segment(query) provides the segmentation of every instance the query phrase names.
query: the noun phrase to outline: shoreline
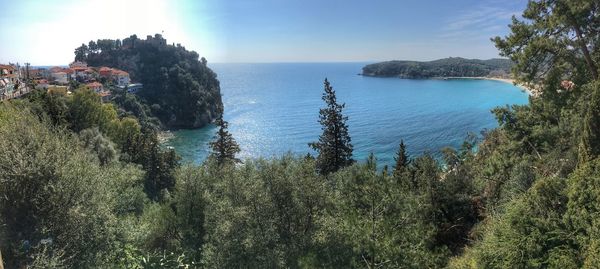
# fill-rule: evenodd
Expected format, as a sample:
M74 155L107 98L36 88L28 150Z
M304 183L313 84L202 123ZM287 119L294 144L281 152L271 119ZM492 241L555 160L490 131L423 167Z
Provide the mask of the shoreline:
M431 79L450 80L466 79L475 80L489 80L498 81L500 82L509 83L519 88L528 94L528 95L533 96L531 89L522 84L517 84L514 79L506 78L485 77L435 77Z

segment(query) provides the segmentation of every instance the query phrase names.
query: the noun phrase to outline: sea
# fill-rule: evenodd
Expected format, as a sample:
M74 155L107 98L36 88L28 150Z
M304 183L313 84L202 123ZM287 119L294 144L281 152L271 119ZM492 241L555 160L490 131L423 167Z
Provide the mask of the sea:
M323 81L327 78L335 90L338 102L346 104L342 112L348 117L347 122L354 150L353 156L356 161L364 161L370 153L374 153L380 165L393 165L393 159L401 139L406 144L408 153L413 157L426 153L439 157L441 148L448 147L458 148L471 133L479 137L483 132L498 127L497 121L491 112L493 108L500 106L528 104L528 94L514 85L500 81L467 79L445 80L421 80L367 77L359 75L365 63L222 63L208 65L218 74L225 111L224 119L229 122L229 130L242 149L238 156L242 159L279 157L288 153L299 156L315 153L307 144L317 140L322 131L318 122L319 110L326 105L321 98L324 91ZM174 148L182 157L184 162L200 163L211 153L208 144L214 136L217 127L210 125L200 129L173 131L164 144Z

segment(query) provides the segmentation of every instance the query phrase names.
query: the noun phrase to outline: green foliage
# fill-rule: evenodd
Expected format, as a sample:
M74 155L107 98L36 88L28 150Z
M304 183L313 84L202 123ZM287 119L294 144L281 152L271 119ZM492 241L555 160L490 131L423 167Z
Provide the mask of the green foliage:
M476 268L538 268L559 261L565 263L578 260L571 255L577 252L573 250L574 243L570 234L565 228L562 217L566 209L565 180L558 178L548 178L537 182L527 194L517 199L512 200L507 207L506 213L500 216L491 218L491 224L486 229L483 239L470 250ZM571 266L567 268L575 268Z
M141 176L138 170L132 166L113 165L101 166L95 157L77 146L77 141L68 134L60 131L56 133L26 110L18 110L8 106L0 107L0 134L5 138L0 141L0 157L4 160L0 165L0 195L1 232L3 245L2 252L9 268L18 267L28 264L43 266L92 267L110 263L111 256L118 251L115 244L119 235L118 208L121 194L130 194L129 190ZM52 245L47 250L44 244Z
M408 156L407 157L406 147L403 141L404 140L401 140L398 151L394 159L396 163L394 167L394 174L396 175L400 175L406 171L410 162L410 160Z
M137 94L141 97L142 102L157 107L152 113L160 119L166 126L176 128L198 128L206 125L219 115L218 110L222 108L222 104L219 83L214 72L207 66L204 58L200 59L196 52L187 50L181 46L167 45L165 40L159 33L153 37L149 36L146 40L139 39L134 35L121 41L105 39L94 43L90 42L91 46L83 45L75 51L75 59L87 62L91 66L107 66L121 69L129 72L132 80L143 83L145 88ZM138 111L134 111L141 120L145 121Z
M568 199L566 217L568 226L572 232L571 235L581 248L579 257L583 259L585 264L588 268L592 268L598 265L599 257L598 252L600 229L600 159L596 159L587 163L578 169L568 180L568 186L566 190Z
M34 113L42 117L48 117L52 124L56 126L67 125L67 117L69 108L67 102L66 93L58 92L49 92L45 90L35 90L26 96L30 102L37 105L31 107Z
M466 59L457 57L449 58L426 62L406 61L392 61L370 64L363 67L362 74L366 76L389 77L396 77L412 79L417 79L439 77L474 77L497 76L505 76L509 73L512 62L505 59L496 59L484 60Z
M204 227L206 214L205 209L210 201L207 201L208 192L213 183L213 179L204 167L188 166L181 167L177 172L176 177L177 181L175 188L174 203L177 214L176 219L182 247L190 252L189 256L198 261L201 259L201 250L204 245L206 232Z
M158 201L174 189L175 183L175 172L179 164L180 158L173 149L165 149L161 148L156 132L149 132L144 132L130 140L131 143L128 154L131 157L130 161L141 165L146 173L144 184L145 191L152 200Z
M321 174L325 175L338 170L353 163L352 155L353 147L351 143L351 139L348 132L347 120L347 116L343 116L342 111L346 104L338 104L334 89L330 85L327 79L324 80L324 92L322 99L326 104L325 108L320 109L319 123L323 132L317 142L310 143L309 146L319 153L316 162L317 169Z
M210 162L208 171L211 177L217 179L206 199L210 202L205 210L206 214L205 226L207 231L203 262L209 268L230 268L234 267L265 268L298 267L298 259L307 254L319 227L318 221L324 212L326 188L323 179L314 172L314 163L310 160L299 161L288 156L278 160L264 161L265 160L247 161L239 168L230 167L222 169L212 168Z
M596 82L585 89L587 92L591 92L591 96L583 122L583 130L579 152L579 162L585 162L598 157L600 154L600 133L600 83Z
M227 129L228 127L228 122L223 119L222 112L220 112L219 115L215 121L215 125L219 128L215 136L214 141L211 142L210 145L212 151L210 157L215 159L218 164L221 165L229 163L237 163L241 162L235 155L240 152L239 146L233 137Z
M80 139L82 142L84 147L96 153L98 157L101 164L105 165L117 159L118 155L112 142L104 137L97 128L92 128L90 129L86 129L80 132Z
M8 268L377 268L596 268L600 262L600 165L598 154L598 88L596 61L600 58L598 47L598 3L584 0L530 0L522 20L514 19L508 37L494 39L500 51L514 62L513 70L522 82L533 83L540 96L531 98L528 105L494 108L499 128L484 132L481 142L471 135L460 149L443 148L440 160L427 153L409 161L404 144L400 143L394 174L378 170L374 154L363 163L353 163L348 126L332 87L325 79L324 108L319 111L323 134L311 145L319 154L317 159L288 156L266 160L249 160L239 165L221 165L227 160L234 160L239 149L223 121L216 77L196 55L179 46L167 46L160 35L142 41L133 36L124 40L99 40L76 49L76 58L94 65L107 65L129 70L134 78L142 79L148 87L142 98L117 92L116 105L102 103L96 93L78 88L72 96L59 92L34 92L25 100L14 100L0 105L0 224L0 248ZM153 113L170 126L197 126L216 118L220 129L213 147L216 154L201 165L179 166L176 152L161 148ZM454 58L425 64L395 62L366 66L365 75L416 77L480 75L495 68L508 68L509 60L480 62Z
M352 249L350 260L352 267L376 268L380 267L401 268L424 267L439 267L444 264L445 250L434 245L435 228L423 209L430 202L423 195L406 191L393 177L377 172L375 159L372 154L364 165L355 165L334 174L331 178L338 183L333 196L336 201L333 216L337 220L329 222L337 225L328 228L339 234Z
M81 88L74 93L72 99L70 99L68 116L70 127L73 131L78 132L89 128L98 127L100 131L105 132L110 128L109 124L114 120L117 119L117 112L111 104L103 104L99 95L89 89Z
M538 0L529 2L521 20L514 17L510 27L511 33L504 38L498 37L493 39L502 55L510 58L515 63L512 73L524 82L539 84L549 78L547 74L557 71L565 79L572 80L577 85L582 85L592 80L598 80L598 67L596 63L600 55L598 43L600 33L597 30L599 23L597 19L598 15L598 5L595 1L583 0Z
M118 89L112 89L113 99L111 100L114 104L118 106L118 112L120 117L130 117L137 118L141 125L147 128L152 129L158 131L162 125L159 119L155 118L153 115L157 113L161 110L160 105L156 104L149 106L143 102L141 98L134 94L127 93L126 91Z

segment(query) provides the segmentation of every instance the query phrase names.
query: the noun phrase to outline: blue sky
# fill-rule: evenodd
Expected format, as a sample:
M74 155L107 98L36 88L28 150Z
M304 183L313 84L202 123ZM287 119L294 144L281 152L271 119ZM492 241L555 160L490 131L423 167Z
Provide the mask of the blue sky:
M30 62L35 65L65 64L73 60L73 49L82 43L101 38L123 38L133 34L143 37L149 34L163 33L169 43L179 43L207 58L211 62L315 62L338 61L373 61L397 59L428 60L453 56L472 58L498 58L498 53L489 39L494 36L507 34L511 15L520 15L526 4L526 0L345 0L96 0L30 1L0 0L0 62Z

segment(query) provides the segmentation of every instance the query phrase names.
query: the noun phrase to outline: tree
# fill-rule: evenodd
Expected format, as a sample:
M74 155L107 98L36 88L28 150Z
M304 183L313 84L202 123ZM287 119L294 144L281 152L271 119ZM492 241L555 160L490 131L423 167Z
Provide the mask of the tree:
M589 90L592 91L591 97L587 109L586 114L583 120L583 127L579 151L579 162L585 162L593 159L600 155L600 87L599 83L590 84Z
M327 79L324 80L324 92L322 99L326 104L325 108L320 109L319 123L323 132L319 138L318 142L309 143L309 146L319 153L316 160L316 168L322 175L327 175L353 163L352 154L353 148L346 123L348 116L343 116L342 111L346 104L338 104L334 89L330 85Z
M118 159L118 154L113 143L108 139L96 128L90 128L81 131L79 136L84 148L88 149L97 154L99 160L102 165L106 165Z
M156 133L146 130L139 135L133 138L130 154L132 162L142 165L146 173L144 181L144 189L149 198L155 201L160 201L164 196L164 191L172 192L176 183L175 175L176 169L179 165L179 157L173 149L162 149Z
M410 162L410 161L406 153L406 147L403 141L404 140L401 140L398 151L396 155L396 157L394 157L396 164L394 168L394 175L398 175L404 172L408 166Z
M117 113L112 104L103 104L99 95L87 88L80 88L75 92L70 100L69 105L68 118L71 125L71 129L76 132L80 132L82 130L94 127L98 127L100 131L105 132L107 131L111 122L117 119Z
M19 110L6 106L0 106L0 134L4 139L0 140L0 158L6 160L0 164L0 229L0 237L2 253L7 268L57 268L45 263L58 259L63 263L65 268L89 268L98 267L113 268L117 266L108 265L119 250L119 238L127 236L118 224L117 215L119 202L127 200L124 206L131 207L133 194L136 185L143 173L135 166L123 164L101 166L96 157L79 147L77 141L64 129L53 128L49 123L40 121L36 116L25 109Z
M80 47L76 48L74 52L75 54L75 61L82 61L85 59L89 52L88 46L84 44L83 43Z
M523 81L537 83L541 82L550 71L556 69L561 70L560 74L587 74L580 79L598 79L598 65L595 60L600 52L599 48L600 32L596 30L600 25L598 17L600 6L597 1L581 0L531 0L523 14L523 20L519 20L514 17L511 26L511 34L503 38L497 37L493 39L500 51L502 56L507 56L516 63L512 71Z
M222 165L228 163L237 163L242 162L234 156L241 151L240 150L239 146L231 134L228 130L228 122L223 119L223 114L221 109L218 117L215 121L215 125L219 128L216 135L214 139L210 144L212 151L211 156L216 160L219 165Z

